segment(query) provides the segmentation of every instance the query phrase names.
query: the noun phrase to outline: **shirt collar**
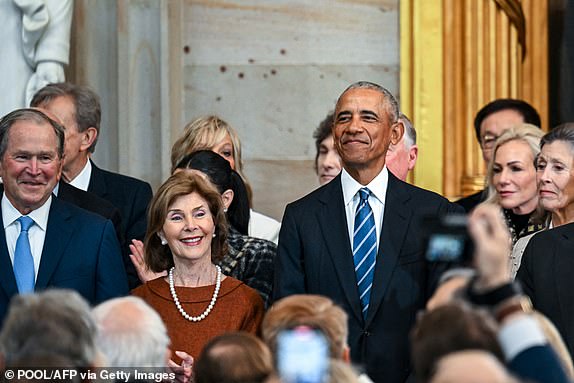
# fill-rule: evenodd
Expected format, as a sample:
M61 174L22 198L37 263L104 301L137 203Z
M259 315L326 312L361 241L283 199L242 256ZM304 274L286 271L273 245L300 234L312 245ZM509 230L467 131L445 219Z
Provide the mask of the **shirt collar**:
M43 205L36 209L30 212L27 216L33 219L34 223L40 228L46 232L48 218L52 200L52 195L50 195L47 200ZM6 196L4 191L1 202L3 224L5 229L16 221L22 215L11 203Z
M341 179L344 202L345 206L352 202L355 196L361 188L366 187L370 190L372 195L373 195L383 204L385 203L386 193L388 182L388 171L386 165L385 165L379 174L367 185L362 185L349 175L349 173L343 168L341 175Z
M92 167L91 162L88 158L86 164L82 170L74 179L69 182L69 184L75 187L84 191L87 191L89 184L91 175Z

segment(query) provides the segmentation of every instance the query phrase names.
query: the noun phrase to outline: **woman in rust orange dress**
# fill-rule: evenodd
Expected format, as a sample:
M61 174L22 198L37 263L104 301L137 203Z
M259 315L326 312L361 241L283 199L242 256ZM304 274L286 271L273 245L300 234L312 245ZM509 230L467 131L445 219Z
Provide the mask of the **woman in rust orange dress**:
M164 321L171 339L171 350L183 351L196 358L205 344L212 338L223 333L241 330L257 334L265 311L263 301L257 292L236 279L223 275L216 263L226 251L227 224L220 194L213 186L200 175L181 172L170 177L159 189L151 202L148 220L148 229L145 241L145 260L151 270L157 272L169 270L168 276L152 280L133 290L133 294L140 297L157 310Z

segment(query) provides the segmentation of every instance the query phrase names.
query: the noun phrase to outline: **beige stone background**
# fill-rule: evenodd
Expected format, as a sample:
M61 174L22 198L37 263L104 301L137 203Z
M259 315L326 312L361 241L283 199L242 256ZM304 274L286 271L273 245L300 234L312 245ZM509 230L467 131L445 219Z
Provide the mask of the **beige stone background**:
M94 160L101 166L147 180L156 188L169 174L169 150L186 122L201 115L218 114L236 128L242 140L246 173L253 188L255 209L280 219L285 205L318 187L312 166L315 153L312 131L334 106L336 98L347 85L358 80L368 80L384 85L396 94L399 88L399 0L102 0L76 0L72 34L72 56L67 79L91 86L101 95L104 113L101 136Z

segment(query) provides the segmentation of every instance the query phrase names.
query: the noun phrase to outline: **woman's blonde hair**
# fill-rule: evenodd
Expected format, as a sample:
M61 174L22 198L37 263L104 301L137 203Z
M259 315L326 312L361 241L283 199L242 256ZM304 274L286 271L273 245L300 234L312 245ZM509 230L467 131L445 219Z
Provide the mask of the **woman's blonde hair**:
M511 128L505 131L497 138L491 159L488 165L487 176L488 197L485 202L488 203L499 204L500 198L493 183L494 171L494 164L497 150L503 145L512 141L521 141L526 143L530 149L533 157L533 161L531 165L535 168L535 162L540 152L540 141L544 133L541 129L534 125L525 123Z
M246 179L243 173L243 165L241 155L241 143L237 133L233 127L217 116L212 115L200 117L190 122L185 126L182 134L176 141L172 147L171 156L171 172L173 172L178 164L186 155L199 150L212 150L212 148L224 139L227 134L229 134L233 147L233 155L236 169L233 169L241 175L244 180Z

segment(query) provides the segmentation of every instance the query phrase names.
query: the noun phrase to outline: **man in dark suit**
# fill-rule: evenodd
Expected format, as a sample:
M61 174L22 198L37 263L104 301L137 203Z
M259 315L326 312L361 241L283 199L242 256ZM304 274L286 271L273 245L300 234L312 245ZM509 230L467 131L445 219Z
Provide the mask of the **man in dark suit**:
M0 119L0 173L5 187L0 206L3 228L0 232L0 321L4 318L11 297L19 293L36 291L52 287L70 288L77 291L93 304L109 298L127 294L128 288L119 246L112 222L52 196L52 192L61 176L64 147L64 132L62 126L48 117L41 111L33 109L19 109Z
M524 292L531 298L534 308L546 315L556 326L568 348L570 355L574 355L574 290L572 286L572 276L574 272L574 222L553 229L539 232L531 238L524 252L517 276L523 287Z
M84 191L73 186L61 179L54 191L54 194L61 199L112 221L121 249L126 245L123 231L120 211L112 204L108 201L92 193Z
M440 214L460 209L441 196L400 181L388 171L385 165L386 152L391 143L396 145L402 137L404 127L398 122L399 112L398 103L389 91L378 85L366 81L350 85L339 98L336 105L333 138L343 164L343 171L335 179L303 198L287 206L281 227L276 264L274 291L276 299L297 293L309 293L327 296L341 306L349 316L349 344L353 362L365 366L367 374L376 382L403 383L410 373L408 335L418 310L424 308L426 300L430 297L443 267L425 262L423 240L418 230L419 219L426 214Z
M123 237L126 242L122 250L131 288L135 287L139 282L137 275L129 258L130 251L128 246L132 239L143 240L146 232L146 210L152 196L152 190L148 183L134 178L101 169L94 164L90 157L95 150L100 128L101 114L101 108L98 96L89 88L68 83L59 83L48 85L37 92L31 102L31 106L44 108L55 115L62 123L66 130L66 144L63 171L63 178L73 186L92 193L108 201L120 211L123 228Z

